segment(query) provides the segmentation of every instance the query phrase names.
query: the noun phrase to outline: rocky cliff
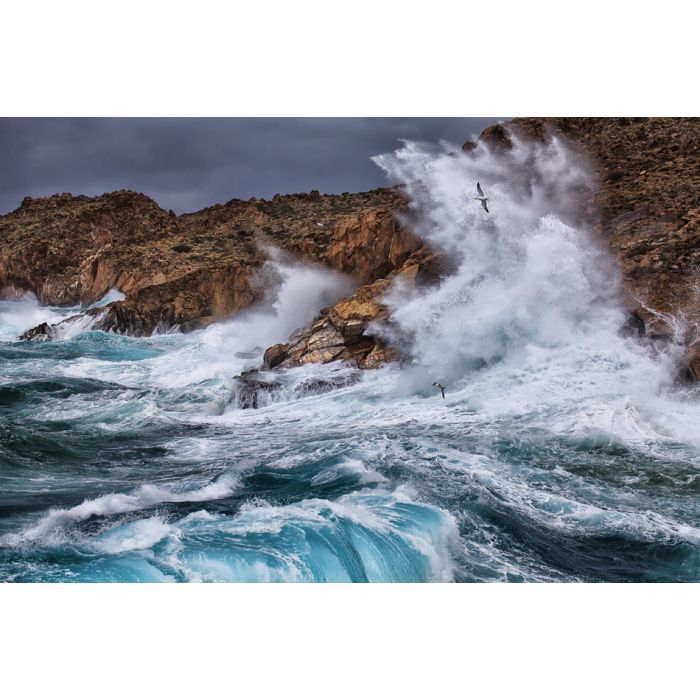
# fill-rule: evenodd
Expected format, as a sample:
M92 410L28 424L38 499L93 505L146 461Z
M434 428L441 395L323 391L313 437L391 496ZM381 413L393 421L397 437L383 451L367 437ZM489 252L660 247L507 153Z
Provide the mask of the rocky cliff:
M291 367L309 363L324 363L336 360L342 360L355 364L364 369L375 368L386 362L402 359L399 349L389 346L382 335L375 335L371 329L372 325L381 324L385 326L391 324L387 307L382 300L392 283L398 280L407 285L416 286L438 281L440 265L438 257L425 246L420 246L406 260L403 264L388 275L370 284L361 286L352 296L341 299L331 307L322 310L317 318L294 333L287 343L275 345L267 349L264 356L264 365L266 369Z
M512 149L514 137L533 141L561 137L581 153L598 178L598 186L593 197L589 190L582 192L578 208L604 239L620 265L630 313L629 328L640 334L682 343L689 347L687 371L696 379L700 379L700 306L698 265L700 258L700 119L589 118L520 118L485 129L479 139L496 151ZM384 280L359 289L353 296L324 311L320 319L297 332L288 344L273 347L266 356L267 366L329 361L333 359L355 359L361 367L373 367L385 360L399 357L399 350L385 347L382 341L366 334L369 323L388 320L386 307L380 301L394 275L419 284L438 280L441 266L439 259L423 246ZM477 144L466 141L462 150L468 154Z
M256 271L267 257L266 246L273 245L303 259L318 262L353 276L361 284L375 281L400 266L419 243L397 223L393 213L405 204L395 189L383 189L366 193L322 196L318 193L278 196L271 200L236 200L178 217L161 209L154 201L141 194L123 191L92 198L67 194L38 199L26 198L18 209L0 218L0 290L6 294L30 291L43 303L58 305L93 304L111 288L118 287L128 298L109 305L99 319L100 329L143 336L178 324L185 331L231 315L259 300L263 291L254 284Z
M258 301L262 292L255 285L255 272L266 259L265 244L272 244L300 258L318 262L352 275L360 286L356 293L326 309L285 343L269 348L264 357L267 368L344 359L368 368L401 356L397 348L390 348L371 331L373 322L391 322L381 299L394 278L400 277L408 284L430 284L439 281L442 264L438 257L400 225L396 216L406 205L398 189L382 189L371 192L333 196L316 193L281 196L268 200L235 200L180 217L161 209L149 197L131 192L119 192L91 198L66 194L40 199L25 199L17 210L0 218L0 292L31 291L43 302L54 304L92 303L117 286L128 298L109 305L99 322L104 330L145 335L177 324L185 331L230 315ZM479 138L492 149L510 149L513 138L547 139L557 135L568 140L591 163L600 181L595 195L580 203L620 264L632 314L631 324L639 333L683 342L690 347L688 369L695 378L700 378L700 309L697 286L700 251L700 119L533 118L517 120L488 128ZM475 145L468 141L462 148L467 154ZM683 323L670 324L671 316Z

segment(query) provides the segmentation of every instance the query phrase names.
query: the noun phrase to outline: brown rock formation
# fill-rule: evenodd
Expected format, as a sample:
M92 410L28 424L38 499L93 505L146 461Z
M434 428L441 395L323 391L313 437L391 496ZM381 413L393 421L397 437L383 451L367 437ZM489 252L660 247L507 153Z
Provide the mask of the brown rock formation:
M178 324L186 331L232 314L258 300L261 293L254 283L255 272L265 259L264 243L273 244L301 258L316 261L352 275L362 286L353 295L322 311L316 321L297 331L287 343L268 348L264 362L271 367L344 359L369 368L399 355L374 333L372 323L390 322L382 298L393 279L400 275L411 284L433 283L440 277L441 261L396 222L395 213L406 205L398 189L386 189L336 196L319 194L276 196L271 200L236 200L178 217L162 209L146 196L123 191L91 198L66 194L40 199L26 198L17 210L0 218L0 296L32 290L42 302L57 304L93 303L113 287L121 288L128 299L111 304L99 321L103 329L142 335ZM684 342L691 347L688 372L700 379L700 306L696 286L700 254L700 119L636 119L532 118L489 127L479 139L491 147L507 153L515 137L544 140L555 133L567 139L596 169L600 185L594 196L582 192L582 209L607 241L620 266L633 315L629 331L669 338L671 316L684 322ZM466 158L477 147L469 141L463 149Z
M253 282L257 268L266 260L265 244L273 244L297 256L322 263L355 277L360 284L374 281L401 265L419 243L394 220L394 211L405 204L400 194L392 188L372 192L341 195L279 195L271 200L237 200L178 217L165 211L145 195L124 191L91 198L66 194L40 199L26 198L18 209L0 218L0 289L34 292L41 302L59 305L95 303L112 287L118 287L128 299L111 304L99 323L101 329L142 336L178 324L185 330L200 327L251 305L262 295Z
M279 344L267 349L264 356L265 368L270 369L277 367L283 368L312 363L325 363L337 360L343 360L365 369L371 369L400 358L400 351L389 345L383 335L371 330L371 325L379 329L379 324L390 325L389 312L383 299L393 281L401 280L407 286L421 285L434 278L437 263L435 256L423 245L409 257L400 268L388 276L360 288L351 296L341 299L331 307L321 311L320 317L295 332L286 344Z
M693 342L700 334L700 300L697 269L700 257L700 119L522 118L487 128L479 139L498 152L513 148L513 136L530 140L544 140L558 134L574 146L596 171L600 186L592 200L588 191L581 193L580 209L608 240L610 248L620 264L631 311L630 332L667 337L672 333L665 319L670 315L686 323L685 343L690 343L689 373L700 380L700 342ZM397 358L399 353L367 332L371 321L387 321L387 309L380 301L394 275L407 273L414 283L433 282L439 278L441 262L422 247L393 275L359 290L347 300L342 300L313 323L298 331L286 346L275 346L275 364L286 366L308 362L326 362L337 359L353 360L361 367L371 367ZM466 142L461 150L468 155L477 147L474 142ZM422 259L416 270L411 267L413 259Z

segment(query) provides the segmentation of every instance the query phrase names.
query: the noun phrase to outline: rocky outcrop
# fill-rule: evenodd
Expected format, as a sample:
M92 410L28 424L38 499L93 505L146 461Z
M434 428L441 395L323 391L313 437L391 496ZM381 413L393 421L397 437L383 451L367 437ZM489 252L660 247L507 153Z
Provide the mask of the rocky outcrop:
M295 398L301 398L323 394L352 385L360 381L360 375L358 371L347 373L343 373L337 372L330 376L323 377L305 380L301 382L293 388L293 394Z
M397 222L394 213L406 204L397 189L382 189L371 192L339 195L306 194L277 196L270 200L235 200L180 217L165 211L146 195L125 191L91 197L64 194L38 199L26 198L18 209L0 218L0 290L33 292L41 302L56 305L93 304L113 288L121 289L127 299L110 304L98 323L100 329L134 335L146 335L175 326L187 331L231 315L259 301L263 292L254 282L257 270L267 258L266 246L273 245L300 258L321 263L351 275L361 284L372 282L399 267L420 243Z
M370 369L401 358L401 354L396 344L391 344L388 339L393 333L388 309L384 300L391 284L399 281L407 287L425 284L436 279L438 263L437 256L423 246L412 254L400 268L385 278L361 287L351 296L341 299L331 307L322 310L320 316L294 333L286 344L277 344L267 349L264 356L264 364L267 369L292 367L312 363L325 363L340 360L353 364L363 369Z
M45 322L44 322L20 335L20 340L51 340L53 337L53 331L52 326Z
M244 409L256 409L274 402L279 396L282 390L282 383L268 376L253 369L234 378L234 386L230 402L237 408Z
M92 198L65 194L39 199L26 198L17 210L0 218L0 296L30 291L46 304L92 304L115 286L126 294L126 299L92 312L100 329L140 335L177 326L185 332L230 315L259 301L262 291L255 283L256 272L265 260L267 244L349 274L362 286L352 295L323 310L313 322L295 332L288 342L266 349L265 366L272 369L341 359L367 369L398 357L402 339L391 344L392 326L383 298L397 276L413 286L436 282L449 264L424 247L395 216L407 205L399 190L390 188L363 193L338 195L303 194L276 196L271 200L235 200L180 217L163 210L148 197L132 192L119 192ZM656 119L523 118L486 128L479 141L505 155L517 138L545 140L557 135L566 139L597 172L598 186L581 193L580 211L596 228L620 264L631 313L627 331L654 338L671 338L689 346L687 372L700 380L700 307L697 281L700 262L700 119ZM467 158L477 145L467 141L462 150ZM51 336L39 329L36 337Z
M495 151L504 153L513 147L514 138L543 141L558 136L566 139L596 173L598 186L581 192L577 208L584 220L595 225L620 263L631 317L622 332L655 338L677 336L679 325L671 329L668 318L678 320L684 337L675 340L689 344L688 373L700 380L700 168L700 119L640 119L524 118L486 128L479 140ZM381 300L393 278L400 274L415 285L436 282L448 264L422 247L400 267L384 279L359 289L352 297L342 300L309 325L297 331L287 344L274 346L266 354L269 366L286 366L343 359L366 369L399 358L399 353L371 329L388 322L388 312ZM478 145L468 141L461 150L468 156ZM414 269L414 260L422 262Z

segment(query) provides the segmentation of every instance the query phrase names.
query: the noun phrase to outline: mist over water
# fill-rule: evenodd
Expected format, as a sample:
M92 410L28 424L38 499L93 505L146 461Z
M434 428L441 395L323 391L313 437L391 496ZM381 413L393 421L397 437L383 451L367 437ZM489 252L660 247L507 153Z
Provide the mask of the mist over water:
M363 373L360 382L327 393L298 396L292 387L342 371L337 365L307 366L276 373L280 393L259 410L240 410L230 400L236 374L259 365L263 349L286 338L328 304L353 290L352 282L332 272L292 261L273 251L259 281L268 294L259 308L195 333L128 338L77 327L51 343L18 343L12 337L43 320L59 319L65 310L39 308L37 301L0 302L0 579L12 581L672 581L700 578L700 417L695 390L676 386L674 349L648 349L620 332L626 318L618 273L577 204L581 193L596 186L586 166L559 141L546 145L516 144L512 152L494 154L481 145L468 156L412 143L375 160L391 177L406 183L412 228L452 263L440 285L415 290L394 286L387 297L395 326L382 329L408 350L410 361ZM475 198L477 180L489 198L488 215ZM436 380L448 386L445 401L431 385Z
M16 340L19 335L43 322L47 322L51 324L59 322L79 311L79 306L68 309L55 307L41 307L34 294L28 294L23 297L15 300L0 300L0 342L10 342Z

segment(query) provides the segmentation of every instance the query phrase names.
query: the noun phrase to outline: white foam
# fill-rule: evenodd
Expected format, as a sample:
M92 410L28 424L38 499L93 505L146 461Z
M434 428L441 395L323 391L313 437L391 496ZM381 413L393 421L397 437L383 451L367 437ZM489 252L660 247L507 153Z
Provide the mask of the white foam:
M143 339L151 346L165 350L160 356L133 362L112 362L83 358L67 364L64 371L71 376L87 376L120 383L129 386L148 386L174 391L194 387L200 393L208 393L213 401L207 412L216 413L221 411L232 386L232 376L261 363L264 349L278 342L285 342L292 332L312 319L319 309L332 303L353 290L353 283L348 277L322 267L296 262L271 249L269 262L262 267L256 282L265 292L265 300L257 307L242 313L230 320L214 323L205 329L182 335L166 335ZM239 358L236 353L257 353L253 358Z
M400 333L385 331L398 343L412 342L414 365L404 371L404 392L430 394L433 380L448 386L447 403L469 403L493 418L530 414L535 425L566 433L599 429L633 442L658 440L681 431L673 429L671 414L687 413L687 424L700 422L700 406L684 403L682 411L667 398L674 376L674 348L652 355L633 340L621 337L620 329L627 316L620 303L620 278L610 258L575 207L579 194L596 186L584 163L557 139L546 145L516 142L512 152L495 154L482 144L469 155L456 156L408 143L396 153L375 159L394 178L407 183L413 228L434 247L447 253L457 268L435 288L414 290L396 285L387 298ZM478 180L490 198L488 215L473 198ZM696 442L699 430L685 434Z
M144 550L151 548L166 537L174 533L175 529L158 517L154 516L148 519L131 522L108 531L103 535L94 539L92 544L98 551L108 554L118 554L130 551Z
M67 318L56 325L53 330L53 340L67 340L75 337L90 330L99 324L99 322L103 316L103 313L93 315L82 315L78 314L73 318Z
M347 457L342 460L340 464L330 469L321 472L312 478L311 483L317 485L331 482L345 474L349 474L358 478L358 483L362 485L388 483L388 479L375 470L368 468L362 460L355 458Z
M19 335L42 323L55 324L66 318L79 312L79 307L60 308L41 305L33 294L29 293L16 300L0 300L0 341L12 341L17 339Z
M117 301L122 301L126 299L126 295L116 287L113 287L98 301L88 306L87 309L99 308Z
M150 484L144 484L131 493L112 493L84 501L80 504L68 509L53 509L36 524L17 533L11 533L0 537L0 546L17 546L39 540L50 540L57 530L95 516L104 516L134 512L165 503L201 502L226 498L232 494L238 484L237 476L229 473L221 476L211 483L191 491L179 491L172 488Z

